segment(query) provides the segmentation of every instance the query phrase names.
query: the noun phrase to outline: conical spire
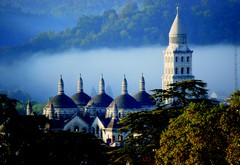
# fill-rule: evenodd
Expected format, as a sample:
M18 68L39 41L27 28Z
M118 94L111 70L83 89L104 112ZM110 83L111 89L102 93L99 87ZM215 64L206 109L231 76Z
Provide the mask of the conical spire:
M30 101L29 99L27 104L26 111L26 115L32 115L32 106Z
M128 93L127 86L127 81L125 77L125 76L124 74L124 79L122 81L122 95L127 94Z
M170 44L175 44L179 45L186 44L187 42L186 33L185 33L181 19L179 17L179 9L177 6L177 13L173 23L170 30L169 35L169 44L172 45Z
M113 109L113 113L112 118L117 119L118 117L118 110L117 105L114 101Z
M50 120L54 119L54 107L52 103L50 103L49 116L48 116Z
M64 94L64 83L62 77L62 75L60 75L60 79L58 83L58 95L60 95Z
M101 94L105 93L105 83L103 78L103 74L100 80L99 87L99 94Z
M83 92L83 81L81 77L81 73L80 76L78 80L78 93Z
M140 91L145 91L145 81L143 75L143 73L140 80L139 89L140 87Z

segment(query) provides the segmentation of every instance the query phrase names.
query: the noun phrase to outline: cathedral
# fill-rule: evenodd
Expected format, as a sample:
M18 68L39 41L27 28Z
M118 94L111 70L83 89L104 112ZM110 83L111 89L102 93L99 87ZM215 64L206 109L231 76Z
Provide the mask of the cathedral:
M64 81L61 75L58 84L58 90L57 95L49 99L46 105L43 110L43 114L52 121L50 125L49 129L54 130L84 131L91 133L101 139L106 143L111 146L120 146L122 141L126 136L126 134L121 135L116 131L122 126L117 123L120 119L124 117L129 113L142 111L145 110L147 111L155 109L155 104L154 100L145 90L145 80L142 74L139 84L139 92L132 97L128 92L127 80L125 74L122 81L122 90L121 94L114 99L108 95L105 91L105 82L102 74L99 84L99 90L97 95L92 98L85 93L83 87L83 80L80 74L78 81L78 88L77 93L70 97L64 93ZM28 110L28 114L30 114L30 110Z
M100 78L98 94L92 98L84 92L83 84L83 80L80 74L77 84L77 92L70 97L64 93L64 83L63 78L61 75L58 84L58 88L57 95L49 99L46 105L43 109L43 113L51 122L49 125L48 129L55 130L66 130L74 132L79 131L83 131L94 134L98 138L103 140L106 144L113 147L122 145L121 141L125 139L127 135L118 133L117 130L122 127L118 122L129 113L144 111L150 111L156 108L155 105L155 101L145 89L145 80L142 73L139 83L139 92L132 96L128 92L128 85L126 76L124 75L121 85L122 89L121 93L115 98L113 98L106 93L105 88L105 82L103 76ZM164 73L162 77L162 89L167 89L169 84L180 81L194 79L192 72L192 52L187 45L187 36L180 18L178 9L177 7L177 12L169 33L169 44L167 48L163 53L164 59ZM30 103L28 103L27 109L27 113L29 116L32 112Z

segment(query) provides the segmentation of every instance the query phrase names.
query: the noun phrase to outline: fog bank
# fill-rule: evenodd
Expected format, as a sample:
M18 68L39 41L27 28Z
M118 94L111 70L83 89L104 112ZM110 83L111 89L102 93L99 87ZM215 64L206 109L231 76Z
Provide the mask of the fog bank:
M98 92L99 81L102 73L105 81L105 85L111 87L114 98L121 94L121 83L125 74L128 84L128 92L132 95L136 94L139 90L139 83L141 75L143 74L145 79L147 91L157 88L161 88L161 77L163 74L163 52L167 47L147 47L143 48L109 49L104 49L88 51L82 51L74 49L58 54L36 54L27 60L13 66L0 66L1 81L0 84L2 84L23 90L31 95L32 99L42 103L46 103L48 98L57 95L57 84L61 74L63 78L65 87L65 94L71 96L77 92L77 83L80 73L82 77L84 88L84 92L90 95L93 88ZM207 89L210 89L210 94L214 91L220 97L227 97L234 89L234 46L230 45L197 46L189 45L189 46L193 51L193 74L196 79L202 80L208 84Z

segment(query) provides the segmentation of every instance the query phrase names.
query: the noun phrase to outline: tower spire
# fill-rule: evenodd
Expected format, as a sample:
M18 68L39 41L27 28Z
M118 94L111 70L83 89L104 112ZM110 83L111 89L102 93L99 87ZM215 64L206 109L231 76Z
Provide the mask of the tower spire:
M78 80L78 93L83 92L83 81L81 77L81 73Z
M105 93L105 83L103 78L103 74L101 74L101 77L99 85L99 94L101 94Z
M127 81L124 73L124 79L122 81L122 95L127 94L128 93L127 86Z
M62 77L62 75L60 75L60 79L58 83L58 95L60 95L64 94L64 83Z
M140 80L139 88L140 86L140 91L145 91L145 81L143 76L143 72Z
M32 113L32 105L29 99L28 101L26 111L26 115L31 115Z
M176 7L176 16L169 32L169 45L176 48L179 46L182 46L187 44L187 37L181 20L179 16L179 7Z

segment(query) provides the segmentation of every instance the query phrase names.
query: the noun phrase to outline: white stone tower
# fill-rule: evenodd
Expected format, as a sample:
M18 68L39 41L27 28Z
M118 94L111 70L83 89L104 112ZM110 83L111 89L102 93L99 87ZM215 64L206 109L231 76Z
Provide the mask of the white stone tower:
M187 34L185 33L183 25L180 18L179 19L179 15L178 6L177 9L177 13L169 33L169 44L167 48L163 53L164 57L164 74L162 77L162 89L167 89L169 84L185 80L194 79L194 77L192 74L192 55L193 51L188 48L187 43Z

